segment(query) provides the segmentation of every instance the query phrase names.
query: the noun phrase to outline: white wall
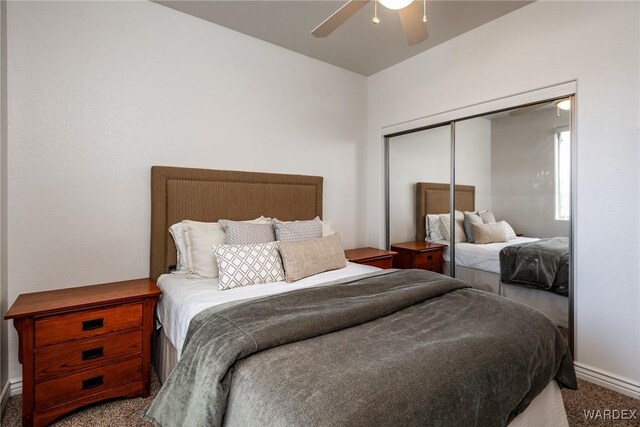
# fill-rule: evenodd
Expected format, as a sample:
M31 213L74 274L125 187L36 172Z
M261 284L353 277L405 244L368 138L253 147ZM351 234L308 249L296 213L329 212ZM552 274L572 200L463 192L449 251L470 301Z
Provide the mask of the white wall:
M389 185L390 225L390 244L412 241L416 239L416 182L450 183L450 125L440 127L400 136L390 139L389 152Z
M6 1L1 1L0 6L0 315L3 315L8 308L7 301L8 288L7 283L7 186L7 36ZM8 367L7 363L8 355L8 322L0 316L0 361L0 408L0 416L2 412L2 392L8 384Z
M456 185L475 185L475 205L477 210L492 209L492 149L491 144L492 124L490 120L481 117L457 122L455 129L455 153Z
M20 293L148 276L149 266L150 202L150 165L164 165L319 175L325 177L324 217L333 219L346 247L364 244L364 195L357 190L363 187L366 101L366 78L147 1L133 2L9 2L9 18L8 239L8 299L11 304ZM9 345L9 374L12 379L22 375L17 359L16 335L12 327Z
M639 4L635 2L536 2L370 77L368 87L368 125L367 180L368 244L381 245L384 236L382 170L383 160L382 127L577 79L577 182L576 249L573 254L577 257L576 288L577 360L580 367L610 381L616 381L640 393L640 235L638 216L640 210L639 77Z
M570 221L555 219L556 198L555 137L558 128L570 128L570 112L561 110L559 118L555 108L546 108L515 116L509 115L491 120L492 124L492 207L496 218L507 220L517 233L537 237L570 236Z

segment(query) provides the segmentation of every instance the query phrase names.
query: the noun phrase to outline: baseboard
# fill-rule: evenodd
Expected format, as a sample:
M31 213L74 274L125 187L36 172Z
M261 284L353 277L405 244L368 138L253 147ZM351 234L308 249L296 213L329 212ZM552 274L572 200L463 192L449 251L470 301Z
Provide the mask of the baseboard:
M9 381L10 383L10 396L14 396L22 394L22 378L20 377Z
M3 387L1 392L0 393L0 419L1 419L10 396L10 381L7 381Z
M631 397L636 399L640 399L640 384L631 380L617 376L608 372L604 371L579 363L574 363L577 377L586 381L593 383Z

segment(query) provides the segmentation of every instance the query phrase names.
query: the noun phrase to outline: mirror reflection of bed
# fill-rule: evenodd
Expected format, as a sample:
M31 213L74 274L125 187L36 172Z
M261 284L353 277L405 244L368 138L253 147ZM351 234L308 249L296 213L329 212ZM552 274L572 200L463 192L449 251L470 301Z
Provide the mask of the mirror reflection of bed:
M456 185L456 207L462 219L457 219L456 233L465 230L464 235L456 237L455 258L455 277L465 281L476 288L498 294L533 307L544 313L559 326L568 328L568 241L567 237L543 238L519 235L515 230L510 233L505 230L504 236L497 236L494 243L470 242L467 230L471 229L468 218L474 216L486 219L486 224L495 224L504 228L506 223L513 229L507 220L487 209L475 208L475 186ZM440 183L416 183L417 219L418 240L427 240L444 245L445 274L450 274L451 262L449 246L450 242L441 235L442 219L448 218L449 208L448 203L449 185ZM446 199L445 205L439 202ZM473 215L474 211L481 215Z
M571 172L570 111L558 109L558 101L547 101L537 104L496 113L396 136L389 139L389 204L388 233L390 245L408 241L428 241L444 245L444 272L469 283L475 288L498 294L533 307L545 314L561 327L569 328L569 269L571 258L569 253ZM453 228L448 215L451 210L450 185L452 164L454 168L456 224ZM448 233L453 234L456 244L452 252ZM455 138L455 150L451 150L451 140ZM473 238L477 228L481 239Z

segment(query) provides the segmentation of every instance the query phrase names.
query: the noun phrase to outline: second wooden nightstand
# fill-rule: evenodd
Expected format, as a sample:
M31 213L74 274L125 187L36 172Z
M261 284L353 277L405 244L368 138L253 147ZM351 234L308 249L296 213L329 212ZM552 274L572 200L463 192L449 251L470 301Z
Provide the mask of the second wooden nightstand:
M423 241L399 243L391 245L391 250L396 251L397 255L394 258L393 267L404 269L423 269L443 273L443 253L445 245Z
M393 259L397 252L383 250L367 247L365 248L361 248L346 250L345 253L345 257L350 261L355 263L368 265L385 269L392 268Z

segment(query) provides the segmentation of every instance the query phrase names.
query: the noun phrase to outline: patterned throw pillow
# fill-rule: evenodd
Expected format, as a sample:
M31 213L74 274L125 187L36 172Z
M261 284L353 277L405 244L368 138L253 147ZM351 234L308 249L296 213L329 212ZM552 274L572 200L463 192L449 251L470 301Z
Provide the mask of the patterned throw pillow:
M322 222L319 217L314 218L316 219L303 221L283 222L276 219L273 220L273 226L275 230L276 240L284 242L292 242L303 241L323 237L323 231Z
M219 289L224 290L256 284L283 281L285 277L281 259L275 242L261 244L249 245L214 245L213 250L219 266Z
M219 223L225 231L225 244L235 245L266 243L275 241L275 236L273 226L271 222L265 223L256 223L225 220L219 220Z

